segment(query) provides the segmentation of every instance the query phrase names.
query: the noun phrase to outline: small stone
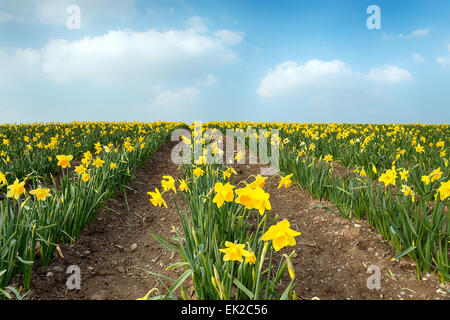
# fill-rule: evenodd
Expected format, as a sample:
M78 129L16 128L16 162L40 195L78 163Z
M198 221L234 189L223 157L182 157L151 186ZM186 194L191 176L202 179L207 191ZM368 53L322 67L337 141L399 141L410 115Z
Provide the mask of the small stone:
M89 255L90 254L90 250L86 250L85 249L84 254Z
M353 225L357 228L361 228L361 225L359 224L355 224Z
M370 252L375 250L373 249L375 248L370 247L366 250Z
M379 298L384 298L383 294L378 295L381 297Z
M62 267L59 266L55 266L51 269L53 269L53 271L58 272L64 272L65 269Z
M441 283L439 285L440 288L445 289L446 288L445 284Z
M133 243L130 247L130 251L132 252L136 250L138 246L137 243Z
M53 277L54 273L52 272L48 272L46 276L48 277L46 278L50 278Z
M88 270L92 271L94 269L91 265L90 267L89 265Z
M337 272L341 272L342 271L339 267L337 270Z
M407 295L406 294L404 291L400 291L400 295L403 296Z

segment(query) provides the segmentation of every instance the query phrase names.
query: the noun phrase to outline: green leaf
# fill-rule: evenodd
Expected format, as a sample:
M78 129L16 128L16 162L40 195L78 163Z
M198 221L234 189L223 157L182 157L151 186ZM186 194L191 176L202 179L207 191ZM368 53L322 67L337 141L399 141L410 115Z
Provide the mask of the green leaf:
M397 260L414 250L416 249L416 246L412 246L402 252L394 258L393 259L393 260Z
M172 286L168 294L172 295L174 291L176 291L189 276L193 273L192 269L187 269L180 277Z
M16 256L17 259L22 263L27 265L31 265L35 262L34 261L30 261L22 259L20 256Z
M10 300L11 299L12 299L11 295L7 292L4 290L0 288L0 296L2 295L6 297L6 298Z
M167 267L166 270L171 270L181 266L189 266L189 263L187 262L177 262Z
M235 278L233 281L233 283L235 283L240 290L242 290L252 301L254 298L254 294L243 285L239 280Z
M327 207L323 206L315 206L311 208L314 209L322 209L330 212L334 214L335 214L337 213L333 210Z

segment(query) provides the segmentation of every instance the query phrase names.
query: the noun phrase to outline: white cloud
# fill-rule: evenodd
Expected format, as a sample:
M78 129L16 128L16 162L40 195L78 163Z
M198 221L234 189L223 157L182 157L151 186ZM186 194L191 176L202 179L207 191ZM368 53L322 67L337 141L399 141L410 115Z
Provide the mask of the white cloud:
M260 83L257 93L264 97L271 97L288 92L300 87L319 84L331 78L338 78L352 75L351 69L347 66L345 62L338 60L327 61L315 60L311 60L302 65L292 61L288 61L278 64L274 69L270 69L268 73L264 76Z
M331 61L311 60L303 64L291 61L287 61L279 64L265 75L260 82L257 92L260 96L269 98L274 96L289 95L299 91L305 92L305 90L325 90L325 88L350 88L357 83L363 81L373 81L385 84L395 84L412 80L411 74L407 71L395 66L387 66L383 68L373 68L366 76L359 72L354 72L345 62L336 59Z
M413 37L420 37L427 36L429 33L431 29L429 28L425 28L421 29L418 29L413 31L411 35Z
M438 63L442 65L445 65L450 63L450 58L440 57L438 57L436 61Z
M395 35L390 34L386 34L382 35L386 38L390 38L392 39L399 38L404 38L408 39L412 38L423 37L427 36L430 32L431 30L432 29L428 27L426 28L420 28L412 31L411 33L407 34L400 33Z
M188 79L196 81L203 78L212 71L223 68L229 63L240 61L238 55L232 48L229 42L209 31L199 18L194 18L186 29L182 30L175 29L162 32L152 29L142 32L137 32L128 30L110 31L103 36L93 37L86 37L80 40L70 41L64 39L50 40L42 49L36 50L27 49L27 54L33 56L34 68L38 68L44 76L56 82L63 83L75 80L90 82L101 86L113 84L148 81L150 85L155 85L162 81L181 81ZM19 50L8 55L0 55L0 64L4 63L8 65L13 61L12 67L19 67L23 59L28 59ZM227 31L231 38L234 31Z
M186 87L181 89L173 91L169 90L163 90L155 97L151 103L152 108L165 108L174 109L192 107L198 99L199 94L199 90L194 87Z
M390 84L395 84L403 82L407 82L412 80L412 76L409 71L400 68L396 66L386 66L383 68L377 68L371 69L369 73L364 77L368 80L372 81L385 83Z
M413 56L414 60L417 62L424 62L427 60L419 54L418 53L414 53Z

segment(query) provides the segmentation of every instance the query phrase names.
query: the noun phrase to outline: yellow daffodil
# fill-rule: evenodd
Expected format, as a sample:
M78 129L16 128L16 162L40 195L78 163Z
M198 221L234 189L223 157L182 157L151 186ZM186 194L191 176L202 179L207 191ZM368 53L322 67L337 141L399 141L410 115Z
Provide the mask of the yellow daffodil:
M398 173L400 173L401 180L403 180L407 181L408 179L409 171L404 169Z
M81 178L83 182L87 182L89 181L91 177L88 173L84 173Z
M291 178L293 175L294 174L290 174L284 177L281 177L281 179L280 181L277 189L280 189L281 187L288 188L291 184L292 183Z
M185 191L189 192L189 189L187 184L185 180L183 179L181 180L179 180L180 185L179 186L180 191Z
M199 167L198 167L193 170L193 174L198 178L198 177L203 175L204 174L204 170L203 170Z
M441 201L442 201L446 199L446 198L450 196L450 179L449 181L443 182L441 182L441 184L437 191L436 196L438 193Z
M71 155L57 155L56 157L58 161L58 163L57 165L62 167L63 168L71 167L70 162L71 160L72 162L73 156Z
M249 184L250 189L251 188L255 188L257 187L262 188L266 185L266 181L267 177L262 177L262 176L258 174L255 178L255 179L256 180Z
M425 175L421 177L421 181L427 185L429 185L430 181L430 177L427 175Z
M365 169L364 168L360 171L359 175L362 177L366 177L367 175Z
M250 252L250 256L246 256L245 260L245 264L249 264L252 265L256 263L256 257L254 253L255 252L249 251Z
M224 249L219 249L220 252L225 253L224 258L223 256L223 261L236 261L243 262L243 257L251 257L251 253L243 248L246 246L243 244L235 244L231 242L227 241L225 243L226 248Z
M301 233L295 231L290 228L290 223L286 220L282 220L282 221L273 226L270 227L266 233L265 232L261 239L263 241L270 241L271 239L275 250L278 251L283 248L287 246L292 246L296 245L295 236L299 236Z
M25 191L24 184L25 186L25 181L21 182L20 183L18 179L16 179L13 184L8 186L7 189L8 189L7 196L9 198L13 198L16 200L20 199L19 198Z
M173 177L171 176L163 176L163 180L161 180L161 184L163 189L163 191L172 190L176 193L175 181Z
M50 190L49 188L43 188L39 187L39 188L30 191L30 195L31 194L37 197L36 198L36 199L41 201L45 201L47 197L51 197Z
M424 152L424 148L419 144L415 147L415 149L417 153L422 153Z
M246 187L238 189L235 192L237 196L235 202L243 205L248 209L252 209L251 196L251 194L253 191L254 190L247 185Z
M216 194L212 201L217 204L218 209L222 206L224 202L230 202L234 199L234 194L233 189L236 187L228 183L224 186L221 182L217 182L219 183L216 183L214 189L216 193Z
M156 206L161 207L161 205L165 205L163 206L167 208L167 204L166 203L162 197L162 195L159 191L158 188L155 188L155 192L148 192L147 194L151 196L151 198L150 200L152 204L156 207Z
M105 161L98 157L93 161L93 164L96 168L103 167L103 165Z
M437 169L432 171L429 175L429 176L431 180L431 182L433 182L440 179L443 174L443 173L440 169L440 167L438 168Z
M1 171L0 174L0 185L5 184L7 184L7 181L5 176Z
M85 169L84 165L81 164L81 165L75 167L75 172L76 172L81 175L85 173L86 171L86 167Z
M271 205L269 201L269 197L270 197L269 193L266 193L262 188L256 187L258 188L251 189L252 191L250 195L251 199L251 204L252 208L258 210L261 216L264 214L265 210L271 210Z
M397 174L395 170L396 169L390 169L383 173L378 180L384 183L386 187L392 184L393 185L395 186L396 182Z

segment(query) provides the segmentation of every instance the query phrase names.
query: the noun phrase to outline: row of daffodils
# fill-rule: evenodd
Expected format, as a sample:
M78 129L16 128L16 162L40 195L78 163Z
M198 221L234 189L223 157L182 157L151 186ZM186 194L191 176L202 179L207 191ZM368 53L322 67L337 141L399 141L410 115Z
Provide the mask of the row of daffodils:
M135 168L148 158L150 154L169 139L173 128L179 124L173 123L73 123L64 124L0 126L0 134L3 138L3 147L0 152L6 155L0 163L0 194L0 297L21 297L22 292L8 285L13 276L19 274L23 275L23 287L27 290L30 286L32 267L37 259L43 266L47 265L56 249L62 255L59 244L71 243L78 238L83 228L94 219L101 204L119 190L124 192L124 187L132 176Z
M449 243L450 239L450 220L448 208L450 193L448 146L450 142L450 125L432 125L412 124L408 125L386 124L312 124L290 123L212 122L204 125L205 130L215 128L224 133L226 128L244 132L261 132L261 128L270 131L276 129L279 133L278 140L280 152L280 168L282 172L293 174L294 180L314 197L331 201L336 207L327 209L338 211L346 218L366 219L398 254L393 260L408 256L417 264L417 278L424 272L437 271L442 281L448 281L450 277Z
M180 168L184 178L178 181L170 176L164 176L161 184L162 192L157 188L149 193L152 204L156 206L166 206L165 198L171 198L175 203L181 223L181 231L174 227L175 237L166 239L154 234L155 239L179 256L180 260L166 269L184 268L185 272L177 279L172 279L172 284L164 293L152 288L155 295L148 294L144 299L176 299L178 294L184 299L295 299L294 283L295 275L291 260L295 252L288 253L288 247L296 244L295 237L301 234L291 229L290 223L286 220L278 221L277 217L271 214L270 194L265 191L267 177L257 176L248 177L247 181L233 182L236 174L234 168L221 165L185 165ZM289 187L291 181L289 177L282 177L278 187ZM275 262L274 251L284 250L281 261ZM186 284L188 279L192 280L194 291L188 291ZM167 279L163 275L148 273ZM285 281L281 288L280 281Z

